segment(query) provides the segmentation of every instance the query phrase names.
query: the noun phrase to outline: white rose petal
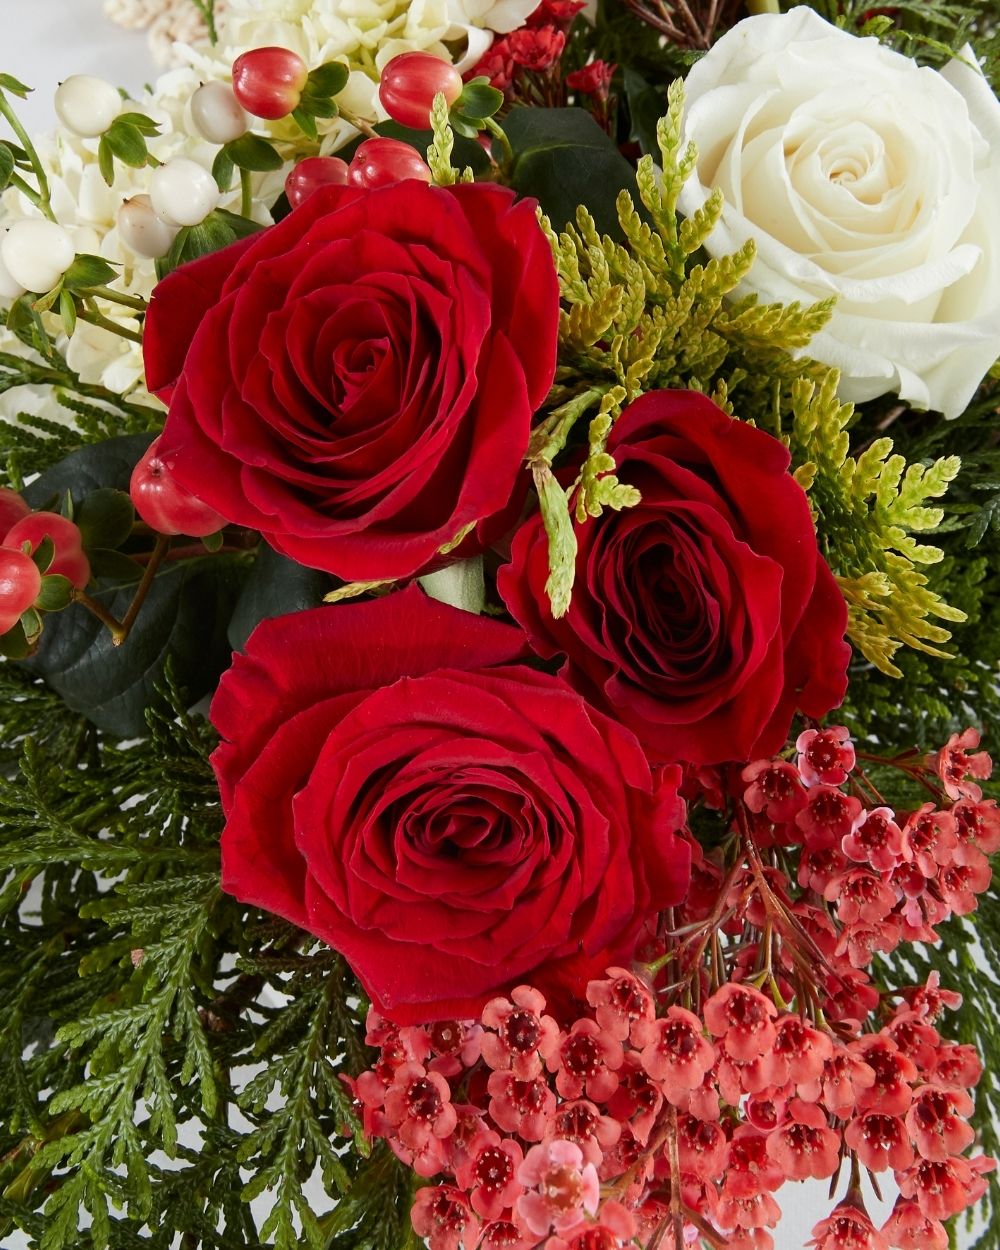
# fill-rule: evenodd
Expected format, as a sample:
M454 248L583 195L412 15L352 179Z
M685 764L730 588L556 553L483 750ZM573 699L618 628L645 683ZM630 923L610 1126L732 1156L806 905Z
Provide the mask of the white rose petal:
M698 144L699 164L681 194L680 207L689 216L719 187L726 200L721 221L706 245L713 256L731 252L753 239L758 259L738 295L754 292L766 301L807 303L833 295L838 301L831 321L809 346L810 354L842 371L841 395L856 402L895 391L912 405L959 416L1000 351L1000 104L979 70L956 59L940 73L829 24L806 5L787 12L745 18L719 41L688 74L685 137Z

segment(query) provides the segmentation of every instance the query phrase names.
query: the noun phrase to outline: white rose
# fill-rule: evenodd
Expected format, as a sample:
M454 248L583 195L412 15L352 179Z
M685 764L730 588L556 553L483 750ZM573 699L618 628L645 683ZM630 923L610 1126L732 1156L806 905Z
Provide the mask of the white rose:
M782 15L751 16L734 27L692 69L688 77L685 136L699 147L698 167L681 194L680 209L690 216L717 186L727 201L721 222L707 244L712 255L731 253L752 237L759 251L744 289L779 303L838 297L833 319L809 346L810 354L842 371L842 397L857 402L894 391L914 406L960 415L1000 350L1000 105L981 73L956 59L939 73L881 46L875 39L852 37L801 5Z

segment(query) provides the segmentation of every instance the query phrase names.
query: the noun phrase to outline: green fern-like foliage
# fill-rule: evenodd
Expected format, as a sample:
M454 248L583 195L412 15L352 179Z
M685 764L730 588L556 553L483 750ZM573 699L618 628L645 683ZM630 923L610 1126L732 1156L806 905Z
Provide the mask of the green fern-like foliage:
M909 465L886 436L851 451L852 407L836 401L837 373L802 354L832 313L832 300L808 307L759 304L755 297L735 295L755 262L752 241L732 255L706 259L702 250L723 209L719 192L689 219L679 219L676 202L698 159L694 145L682 146L683 84L674 81L669 90L669 109L658 128L662 175L648 156L640 160L636 177L639 205L624 191L617 202L623 242L599 235L587 209L580 207L575 225L551 240L561 283L560 363L553 410L537 429L529 456L550 544L549 598L555 616L565 613L570 601L576 549L575 527L607 507L629 507L639 496L613 475L614 463L605 451L606 435L625 404L646 390L681 387L711 395L727 412L765 427L789 443L797 476L812 502L821 545L849 601L851 640L862 655L881 672L898 678L897 651L904 646L944 658L950 625L965 619L930 583L924 568L941 560L942 551L913 537L935 529L944 513L934 505L961 468L957 455ZM582 416L595 409L580 475L565 489L550 472Z
M363 996L339 957L293 927L238 904L219 890L220 805L208 758L215 736L205 721L187 714L181 692L170 688L150 714L150 737L139 745L117 744L69 716L58 698L10 664L0 669L0 995L0 1245L16 1227L40 1250L147 1246L167 1250L179 1235L212 1250L267 1246L287 1250L335 1244L393 1250L409 1245L409 1179L392 1157L367 1155L341 1075L365 1067ZM250 1200L267 1190L270 1210L262 1215Z

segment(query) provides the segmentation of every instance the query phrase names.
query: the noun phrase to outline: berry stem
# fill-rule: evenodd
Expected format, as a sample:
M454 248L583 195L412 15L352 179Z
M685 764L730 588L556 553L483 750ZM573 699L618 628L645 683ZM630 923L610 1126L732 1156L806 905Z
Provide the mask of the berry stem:
M4 92L0 89L0 115L6 119L29 159L38 183L38 198L35 202L43 214L51 221L56 221L51 205L48 179L43 165L29 135L22 125Z
M138 344L142 344L142 337L140 333L121 326L93 310L84 308L78 310L77 314L79 319L104 329L121 337Z
M89 294L134 310L141 313L145 313L147 309L147 301L141 297L128 295L106 286L97 286L90 289Z
M514 154L508 137L502 127L492 118L485 118L484 124L487 131L496 139L500 146L502 154L500 166L501 173L505 179L509 179L513 170Z
M113 632L112 643L119 647L127 638L148 593L158 569L165 557L170 545L170 537L158 534L156 545L131 602L117 632Z
M241 167L240 172L241 199L240 210L240 214L244 217L250 219L252 212L253 192L251 171Z
M346 110L338 104L338 112L340 117L346 122L370 138L382 138L372 124L360 117Z

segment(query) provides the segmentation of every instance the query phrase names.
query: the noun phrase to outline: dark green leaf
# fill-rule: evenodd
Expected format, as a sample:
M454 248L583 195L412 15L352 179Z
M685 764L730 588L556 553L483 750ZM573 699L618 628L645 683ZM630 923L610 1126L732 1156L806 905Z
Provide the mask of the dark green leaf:
M466 85L456 105L465 116L475 118L486 118L494 116L503 104L504 96L502 92L486 83L475 81Z
M234 610L229 626L229 642L234 649L241 649L252 631L260 621L319 605L331 585L331 579L321 572L307 568L277 553L263 543Z
M0 142L0 190L3 190L7 185L14 171L15 165L14 155L10 147L5 143Z
M107 140L106 136L102 135L98 148L98 165L102 176L107 185L111 186L114 181L114 159L112 150Z
M24 629L19 619L6 633L0 636L0 655L13 660L23 659L27 656L29 648Z
M449 118L449 123L455 134L474 141L482 130L481 119L468 117L457 109L452 109Z
M307 94L303 94L298 110L305 113L314 118L332 118L338 116L339 110L337 104L332 100Z
M223 545L224 539L223 531L220 530L208 535L202 536L201 541L208 552L214 553L220 550Z
M84 545L87 549L94 548L117 549L128 539L131 534L136 514L130 498L126 492L109 487L101 487L85 496L77 509L76 522L82 532Z
M225 146L220 149L215 158L211 171L221 192L228 191L232 183L234 164Z
M72 584L68 578L59 574L51 574L43 577L41 590L35 602L35 606L42 611L49 612L59 611L67 607L71 600Z
M27 86L11 75L6 73L0 73L0 88L8 91L23 99L34 90Z
M119 117L104 134L102 142L106 141L109 148L118 158L131 167L140 168L146 164L148 152L145 140L141 132L133 125L123 122Z
M214 210L198 225L181 228L169 253L157 264L157 273L161 278L179 265L203 255L220 250L241 236L234 223L238 222L246 224L247 219L221 210ZM241 233L251 233L260 228L256 223L249 223L250 229Z
M318 132L315 121L312 115L301 108L296 108L291 115L293 119L299 126L302 131L310 138L314 140L318 139Z
M624 87L630 115L632 134L639 143L643 153L652 155L659 161L659 150L656 135L657 123L667 110L666 92L650 85L645 78L634 69L627 66L624 71Z
M133 112L127 112L119 115L116 119L116 123L123 123L133 127L145 135L156 135L160 133L160 125L144 114Z
M248 132L226 145L223 150L228 156L230 161L241 168L254 171L272 171L280 168L284 161L271 144L262 138Z
M32 559L40 573L44 574L51 564L55 554L54 542L47 534L38 545L32 555Z
M64 289L59 292L59 313L63 323L63 327L67 336L71 337L75 331L77 320L77 313L75 300L68 290Z
M512 184L519 194L536 197L558 231L574 219L578 205L586 204L594 216L598 229L617 238L621 235L615 204L621 189L635 190L634 171L613 142L589 113L577 108L535 108L517 107L502 122L514 152Z
M328 98L339 94L346 86L349 76L349 71L347 66L339 62L329 62L313 70L309 75L303 94L315 95L321 98Z
M75 519L85 499L99 488L108 487L127 492L132 469L153 438L151 434L137 434L112 438L86 447L68 456L27 486L22 493L26 501L33 509L45 508L54 500L69 494Z
M111 580L121 584L136 582L141 578L142 568L135 561L120 551L100 548L87 549L94 578Z
M64 275L63 284L68 290L79 290L108 283L117 276L117 270L101 257L88 254L78 254Z
M236 238L244 238L263 230L261 224L250 219L223 209L218 209L211 215L231 228Z

